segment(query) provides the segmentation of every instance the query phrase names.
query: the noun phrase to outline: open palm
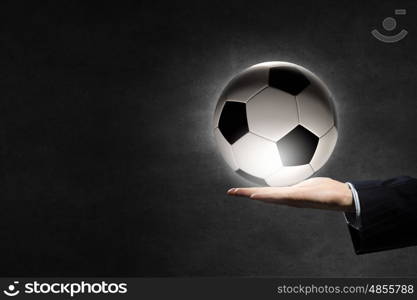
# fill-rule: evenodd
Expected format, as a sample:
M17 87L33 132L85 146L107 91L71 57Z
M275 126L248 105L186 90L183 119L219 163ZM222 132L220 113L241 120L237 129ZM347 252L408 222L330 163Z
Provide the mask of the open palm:
M301 182L295 185L287 187L263 187L241 188L232 188L227 193L233 196L240 196L275 204L281 204L295 207L310 208L344 211L354 211L354 206L351 192L347 184L329 178L321 177L316 177Z

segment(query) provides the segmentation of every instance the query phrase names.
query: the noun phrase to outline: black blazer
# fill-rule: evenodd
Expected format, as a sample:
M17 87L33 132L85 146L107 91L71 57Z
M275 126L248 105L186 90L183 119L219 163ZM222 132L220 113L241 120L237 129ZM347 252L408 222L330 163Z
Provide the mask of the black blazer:
M349 229L356 254L361 254L409 246L417 244L417 179L406 176L402 176L382 181L364 181L352 182L358 192L361 209L360 219L361 225L358 230L349 224Z

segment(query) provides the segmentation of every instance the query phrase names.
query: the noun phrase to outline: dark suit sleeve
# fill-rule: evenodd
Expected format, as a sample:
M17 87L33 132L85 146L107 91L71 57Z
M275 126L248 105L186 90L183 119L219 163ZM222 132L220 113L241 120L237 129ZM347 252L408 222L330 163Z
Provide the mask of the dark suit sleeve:
M417 179L406 176L402 176L382 181L364 181L352 182L358 193L360 204L360 216L361 226L357 229L350 225L348 226L356 254L361 254L415 245L417 244Z

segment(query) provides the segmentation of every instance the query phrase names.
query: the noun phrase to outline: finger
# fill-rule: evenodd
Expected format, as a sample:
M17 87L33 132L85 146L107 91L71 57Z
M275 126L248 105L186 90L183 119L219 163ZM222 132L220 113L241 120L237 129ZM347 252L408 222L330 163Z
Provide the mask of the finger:
M272 189L269 187L263 187L259 188L233 188L229 190L228 190L227 194L234 196L250 197L251 195L255 193L259 193L267 191L268 189Z
M315 209L336 210L341 210L341 209L330 204L321 202L314 200L310 200L302 198L304 197L294 196L299 193L296 190L295 193L281 194L273 193L264 193L254 194L249 197L252 199L273 204L283 205L300 208L311 208Z
M250 197L251 199L258 200L266 202L273 202L279 204L281 203L284 204L284 202L288 202L289 198L289 194L287 190L285 189L276 189L272 192L267 192L253 193Z
M311 207L309 204L304 201L293 198L288 195L284 194L279 195L275 193L262 193L258 194L254 194L249 198L259 201L272 204L289 206L294 207L302 208Z

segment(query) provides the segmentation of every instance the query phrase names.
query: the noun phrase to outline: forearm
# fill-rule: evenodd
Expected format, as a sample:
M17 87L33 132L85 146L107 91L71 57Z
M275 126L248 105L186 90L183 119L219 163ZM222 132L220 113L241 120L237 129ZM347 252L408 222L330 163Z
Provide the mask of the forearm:
M352 182L358 193L360 201L360 225L350 224L349 229L356 252L359 254L409 246L417 244L417 230L416 226L417 220L417 180L410 177L399 177L383 181L374 181Z

